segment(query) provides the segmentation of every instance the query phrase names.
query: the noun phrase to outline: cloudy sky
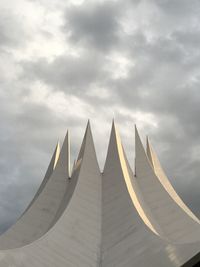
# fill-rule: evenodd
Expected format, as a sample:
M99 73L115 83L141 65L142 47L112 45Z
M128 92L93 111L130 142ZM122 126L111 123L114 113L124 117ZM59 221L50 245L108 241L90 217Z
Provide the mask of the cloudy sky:
M0 231L6 229L20 214L32 198L42 179L57 141L62 141L68 128L70 130L72 146L72 159L77 155L88 118L90 118L101 168L103 167L112 119L114 117L119 129L130 163L134 165L134 124L136 123L143 138L148 134L172 183L187 204L200 216L200 60L200 2L196 0L102 0L0 0L0 171Z

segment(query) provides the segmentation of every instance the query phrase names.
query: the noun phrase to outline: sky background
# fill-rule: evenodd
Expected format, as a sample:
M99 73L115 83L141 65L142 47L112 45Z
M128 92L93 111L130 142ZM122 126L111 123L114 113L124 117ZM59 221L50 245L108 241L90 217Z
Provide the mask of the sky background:
M76 157L82 140L88 118L90 118L99 162L102 169L104 164L112 120L114 117L130 162L134 169L134 124L136 123L143 139L148 135L172 184L191 209L200 217L200 73L200 2L196 0L92 0L0 0L0 202L0 231L5 230L21 214L32 198L42 180L57 141L62 141L68 128L70 130L72 147L72 160Z

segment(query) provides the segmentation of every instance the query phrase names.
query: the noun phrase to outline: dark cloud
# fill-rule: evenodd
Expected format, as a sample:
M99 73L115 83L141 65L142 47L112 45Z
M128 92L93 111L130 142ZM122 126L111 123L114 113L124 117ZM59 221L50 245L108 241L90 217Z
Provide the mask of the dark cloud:
M76 157L88 117L91 118L98 157L103 167L108 142L111 120L114 116L118 124L127 153L132 165L134 161L134 133L133 124L137 122L142 135L148 134L172 183L189 206L199 215L200 138L199 113L200 105L199 88L200 82L199 47L200 43L199 32L199 1L190 2L186 0L164 1L86 1L81 4L69 4L65 6L44 0L29 1L34 9L41 17L41 25L30 17L29 23L22 23L22 16L6 8L0 17L0 108L1 118L0 145L1 149L0 166L0 210L3 230L9 226L23 210L32 197L44 174L56 142L64 137L67 127L72 131L72 159ZM49 27L51 20L55 20L55 25ZM62 52L56 52L62 46ZM24 43L28 49L24 51Z
M196 0L192 2L190 2L186 0L178 0L171 2L173 1L167 0L154 0L155 4L163 11L163 13L171 17L173 16L184 19L188 20L188 16L193 16L198 14L200 8L198 0ZM187 17L184 17L185 16Z
M54 61L49 63L46 59L40 59L36 62L24 62L25 76L27 79L28 77L32 80L41 80L53 87L56 90L62 90L67 93L71 93L76 94L84 91L93 84L97 81L104 78L104 72L102 68L103 61L99 56L95 54L93 56L89 53L80 57L72 56L63 56L57 57Z
M115 47L119 40L119 33L121 29L119 21L122 11L125 6L119 1L107 1L98 3L92 2L88 5L82 4L82 5L71 8L67 11L65 16L66 20L65 26L63 28L64 32L68 35L70 40L75 44L81 44L87 46L88 48L92 47L106 52L107 50Z

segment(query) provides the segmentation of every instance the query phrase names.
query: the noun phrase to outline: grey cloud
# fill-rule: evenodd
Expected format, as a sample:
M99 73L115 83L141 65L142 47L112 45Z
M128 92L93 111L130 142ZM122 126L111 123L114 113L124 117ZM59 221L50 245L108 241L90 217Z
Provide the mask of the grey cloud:
M23 18L18 17L13 11L12 15L7 9L2 9L0 12L0 46L5 47L3 48L11 47L13 48L24 44L25 41L29 38L23 24Z
M80 43L89 47L94 47L97 49L104 51L115 47L119 40L119 36L120 28L119 18L121 14L121 9L125 7L120 1L104 1L106 2L92 4L88 5L81 5L77 7L74 7L67 11L65 16L66 20L65 26L63 28L64 32L65 32L69 35L70 39L75 45Z
M185 56L184 61L186 66L188 66L188 70L190 69L194 70L194 67L198 66L198 60L200 56L199 48L200 42L200 32L195 26L188 30L181 30L173 32L172 36L177 44L179 45L184 52Z
M185 19L185 16L188 17L188 15L194 16L194 14L198 14L200 8L199 3L199 1L197 0L190 2L186 0L178 0L174 1L166 0L154 0L155 4L166 14L171 17L171 16L180 17L181 19Z
M20 113L14 115L7 113L6 117L1 118L1 126L2 128L0 136L1 153L0 166L1 171L0 174L0 203L1 219L2 227L0 227L1 232L11 225L14 220L21 214L32 198L42 180L52 153L59 138L62 144L67 128L71 129L73 128L79 132L79 127L81 127L84 132L83 122L74 119L66 115L60 119L48 109L43 106L29 103L25 105L21 104ZM78 135L77 137L75 146L72 149L72 159L76 156L79 145L77 141L83 136ZM1 104L1 112L3 108ZM13 108L11 104L9 108ZM72 138L73 142L76 141Z
M89 54L82 57L66 56L61 56L57 58L53 62L49 63L46 60L42 59L34 63L30 62L24 62L25 76L36 80L39 79L52 86L56 89L60 89L66 92L73 92L73 94L86 90L91 84L103 78L102 61L97 55L91 56Z
M134 151L133 119L137 111L143 114L151 114L158 125L154 127L150 121L143 122L143 128L141 133L149 135L174 186L199 216L199 177L200 173L198 156L194 159L191 154L198 147L200 139L199 112L200 101L199 94L200 77L199 66L199 30L193 26L198 19L197 12L200 6L196 0L192 4L187 1L154 1L148 4L155 8L159 14L155 21L151 21L151 17L145 17L148 31L156 33L150 40L145 28L139 27L131 34L123 32L121 24L126 15L127 9L142 8L141 1L105 1L101 3L95 2L91 3L87 1L78 6L73 6L63 9L63 24L61 28L66 40L74 50L78 47L80 51L79 58L66 53L56 57L53 61L35 56L34 60L25 60L16 62L11 53L3 54L1 62L1 66L5 73L1 72L0 79L0 106L1 120L0 143L1 150L0 167L1 171L0 176L0 210L2 221L2 230L12 223L30 200L42 178L57 140L64 137L67 128L71 129L72 141L72 158L76 157L84 131L87 118L77 113L72 105L72 114L63 114L59 116L43 103L23 102L24 98L30 98L30 86L39 81L47 86L50 94L62 91L65 97L73 96L87 105L92 122L98 155L102 163L106 152L110 127L111 118L115 117L121 131L124 143L133 167ZM0 19L0 45L4 48L21 48L28 38L26 34L27 28L23 31L14 20L6 20ZM118 68L118 63L113 67L109 60L114 51L125 57L133 64L129 68L125 77L113 78L112 72ZM44 38L49 42L49 35L43 34ZM168 34L164 34L163 28L168 29ZM41 1L44 8L47 2ZM145 9L145 0L142 5ZM9 76L5 75L14 72Z

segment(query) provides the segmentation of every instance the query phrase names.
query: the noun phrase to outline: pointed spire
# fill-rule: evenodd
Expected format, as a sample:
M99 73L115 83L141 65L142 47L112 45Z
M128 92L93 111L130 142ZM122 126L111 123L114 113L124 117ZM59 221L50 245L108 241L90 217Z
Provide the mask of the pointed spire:
M74 160L71 172L71 178L76 167L76 160Z
M92 168L93 170L97 170L98 173L100 173L100 171L97 159L94 143L92 133L90 123L88 119L88 121L83 140L81 146L78 156L75 166L75 172L79 170L80 167L84 165L88 170Z
M83 158L83 156L87 140L88 141L92 141L93 144L93 139L91 130L90 121L88 120L84 136L81 146L78 157L77 161L78 161Z
M151 144L149 140L149 137L147 140L147 155L150 161L151 162L154 169L156 172L156 167L159 168L157 167L161 168L161 164L160 163L157 155Z
M114 159L112 158L116 158L116 160L119 156L118 157L118 152L117 139L120 140L119 134L117 133L117 129L113 118L112 123L111 131L110 135L109 144L108 146L106 159L104 167L104 172L106 168L109 167L110 163L108 163Z
M115 157L119 158L119 153L121 153L123 149L122 145L121 138L116 125L114 119L112 121L111 133L110 136L109 144L107 152L107 157L106 162L109 157L111 158Z
M45 181L45 177L49 177L52 173L56 166L57 162L59 158L60 152L60 147L59 142L58 142L55 149L50 162L45 175L44 179Z
M66 173L69 178L70 174L70 141L69 132L67 131L63 144L61 149L59 158L56 165L56 168L62 168L66 170Z
M54 163L53 169L55 169L57 163L60 153L60 145L58 141L56 147L54 154L55 152Z
M153 168L154 168L154 164L152 154L152 148L150 144L148 136L146 138L146 152L149 160Z
M104 168L104 170L111 167L111 169L114 161L116 165L117 160L118 162L119 160L119 166L124 170L127 169L125 158L126 158L125 152L123 147L120 135L114 120L113 118L109 143L108 147L106 160Z
M135 126L135 148L136 160L137 158L137 154L142 153L144 157L147 157L146 152L142 143L138 130L136 124Z
M59 142L58 142L55 149L52 157L48 167L45 175L43 180L37 193L41 191L49 178L53 172L56 166L57 162L59 158L60 152L60 147Z
M112 124L112 128L115 133L116 135L117 133L117 129L116 124L114 119L113 117Z
M86 127L86 131L90 131L91 133L91 129L90 120L88 118L87 126Z
M45 186L52 174L56 166L57 162L59 158L60 152L60 147L59 142L58 142L55 149L50 162L44 177L42 182L34 197L27 207L23 213L23 214L31 207L33 203L37 198L43 190Z
M136 155L137 153L137 148L141 147L140 148L142 147L144 151L144 148L140 137L136 124L135 126L135 145Z
M138 130L136 124L134 125L135 131L135 139L137 139L141 142Z
M137 153L139 152L139 148L141 148L142 147L143 149L142 141L141 141L138 130L136 124L135 126L135 150L136 160L137 158Z
M111 136L112 136L113 133L116 137L117 133L117 129L114 119L112 121Z
M145 223L153 232L157 234L157 232L151 222L148 215L146 214L146 210L144 210L142 204L141 206L140 200L134 187L133 188L133 183L131 173L132 173L125 154L121 140L120 136L116 128L114 121L113 120L112 126L106 161L103 174L103 183L106 184L109 177L110 178L115 179L115 188L121 188L121 192L128 190L129 194L127 197L122 200L119 200L121 207L126 210L130 209L130 214L132 211L135 217L134 210L132 206L134 204L137 211ZM138 131L137 134L137 139L139 138ZM137 131L136 125L135 127L136 131ZM106 187L110 186L108 184ZM115 193L117 194L119 192L119 191ZM118 219L121 220L121 218ZM135 183L136 185L136 180Z
M137 128L135 124L135 173L137 177L137 170L140 169L141 171L143 163L146 159L149 165L151 170L152 169L153 171L153 166L151 162L151 161L147 155L143 145Z
M115 119L113 117L112 122L112 127L115 123Z
M195 216L191 210L189 209L176 192L173 187L164 171L157 155L149 140L147 140L147 153L148 157L151 162L155 172L156 176L162 185L174 201L195 221L199 223L200 223L199 219Z

